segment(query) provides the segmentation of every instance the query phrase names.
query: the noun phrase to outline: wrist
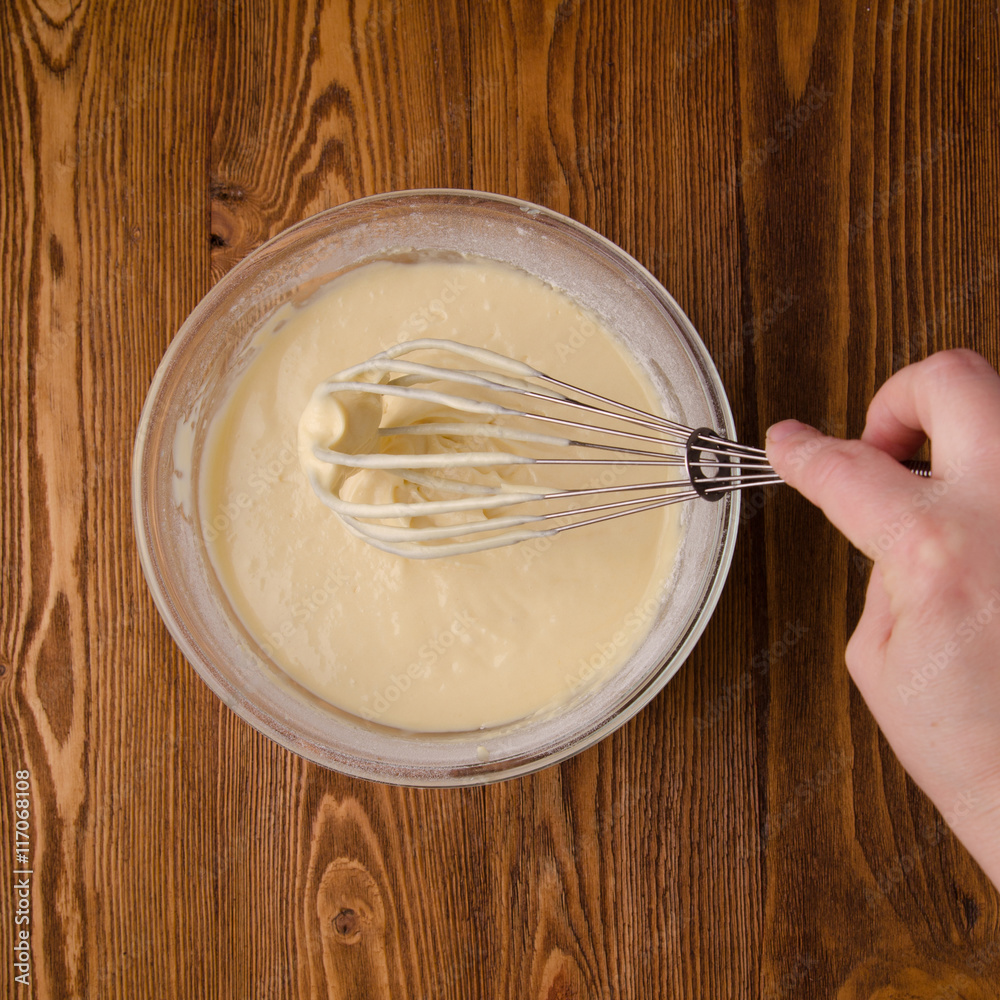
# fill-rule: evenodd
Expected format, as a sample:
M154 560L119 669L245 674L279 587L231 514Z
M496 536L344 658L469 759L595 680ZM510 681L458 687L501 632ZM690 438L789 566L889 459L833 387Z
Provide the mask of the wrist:
M1000 890L1000 780L987 780L973 784L951 796L949 800L935 802L948 826L980 866L994 885Z

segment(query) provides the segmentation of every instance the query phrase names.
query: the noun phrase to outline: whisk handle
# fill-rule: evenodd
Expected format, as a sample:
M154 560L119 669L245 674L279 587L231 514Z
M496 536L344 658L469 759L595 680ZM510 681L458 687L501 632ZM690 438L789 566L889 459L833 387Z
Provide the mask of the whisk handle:
M902 463L906 468L914 474L923 478L931 478L932 475L930 462L919 460L907 460Z
M719 443L720 437L712 428L702 427L692 431L687 440L685 458L689 481L699 496L712 502L718 502L727 491L719 488L722 482L733 482L734 466L724 465L721 461L731 457ZM703 465L707 459L712 461L711 466Z
M686 442L685 461L691 486L700 497L715 503L730 491L756 485L766 485L782 481L767 463L764 452L760 449L747 447L727 440L711 428L704 427L693 430ZM900 464L921 478L931 478L931 464L925 461L909 460Z

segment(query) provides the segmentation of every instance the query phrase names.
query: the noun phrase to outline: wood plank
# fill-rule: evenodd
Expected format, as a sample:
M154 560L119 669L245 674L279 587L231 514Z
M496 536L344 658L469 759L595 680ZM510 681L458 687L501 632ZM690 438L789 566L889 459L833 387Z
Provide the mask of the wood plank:
M473 913L489 912L482 880L486 842L479 792L401 791L353 781L299 761L290 767L287 753L252 735L244 723L227 713L223 723L224 761L245 760L238 776L225 763L218 778L227 788L216 847L222 952L247 956L251 961L230 973L237 994L339 997L463 996L462 983L481 975L489 944ZM212 273L216 278L263 241L299 219L352 198L405 187L468 186L468 89L461 12L448 5L347 5L300 2L249 20L222 12L217 22L211 121ZM247 800L244 790L257 784L268 790ZM259 821L261 807L272 813L266 826ZM265 916L257 917L263 900L270 900Z
M148 380L174 329L208 286L196 266L208 253L200 229L204 193L200 121L206 93L205 48L182 40L199 36L197 7L187 5L136 11L24 3L3 9L4 204L3 287L3 452L19 488L3 492L3 624L5 673L2 698L4 762L30 770L32 787L34 996L113 995L126 980L135 992L188 994L201 978L214 927L203 886L184 872L181 859L205 840L213 820L196 808L202 782L215 768L210 740L187 781L180 780L178 746L215 714L155 617L131 542L129 491L131 441ZM5 772L3 817L9 816ZM5 876L4 904L12 892ZM5 961L0 982L12 973Z
M796 300L787 320L756 353L763 425L792 413L836 434L859 434L873 389L912 354L905 349L888 365L900 334L915 356L941 345L926 318L938 311L934 301L956 286L953 253L975 242L979 223L960 209L964 191L976 183L963 175L960 145L940 123L959 120L954 95L940 91L941 62L955 60L969 25L950 4L875 5L869 10L804 3L788 4L789 23L749 8L740 32L745 146L768 153L741 190L758 275L786 275ZM774 820L790 802L801 819L768 847L763 980L866 996L877 987L929 997L944 983L995 983L975 961L997 920L996 895L892 756L854 690L843 665L844 644L860 612L868 568L814 509L786 491L766 509L769 602L810 623L809 634L771 675L766 818ZM984 928L969 926L959 900L967 895ZM911 896L887 872L904 865ZM809 920L789 920L789 909L807 912ZM986 342L997 356L995 330Z

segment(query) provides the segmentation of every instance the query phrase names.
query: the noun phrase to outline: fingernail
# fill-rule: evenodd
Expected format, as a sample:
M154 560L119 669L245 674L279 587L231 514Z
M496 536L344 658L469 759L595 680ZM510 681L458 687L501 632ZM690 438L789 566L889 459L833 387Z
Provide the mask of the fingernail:
M793 434L807 428L806 425L797 420L792 419L788 419L772 425L766 432L766 441L769 443L777 443Z

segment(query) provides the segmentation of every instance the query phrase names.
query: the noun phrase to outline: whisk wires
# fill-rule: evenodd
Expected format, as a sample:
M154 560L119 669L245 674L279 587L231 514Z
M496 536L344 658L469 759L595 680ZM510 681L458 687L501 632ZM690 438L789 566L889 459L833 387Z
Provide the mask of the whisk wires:
M337 441L311 441L313 488L355 534L389 552L419 558L450 556L543 537L690 500L718 500L731 491L780 482L762 450L733 442L709 428L694 428L555 378L512 358L452 341L424 339L399 345L327 380L316 389L311 406L338 400L349 424L361 397L380 397L383 418L363 449L339 450L337 442L349 436L343 428ZM578 486L531 481L537 470L607 470L610 466L642 480ZM355 479L362 472L395 477L387 498L365 498ZM435 351L435 364L416 362L405 356ZM337 475L321 474L322 465L335 467ZM477 367L452 367L455 358Z

